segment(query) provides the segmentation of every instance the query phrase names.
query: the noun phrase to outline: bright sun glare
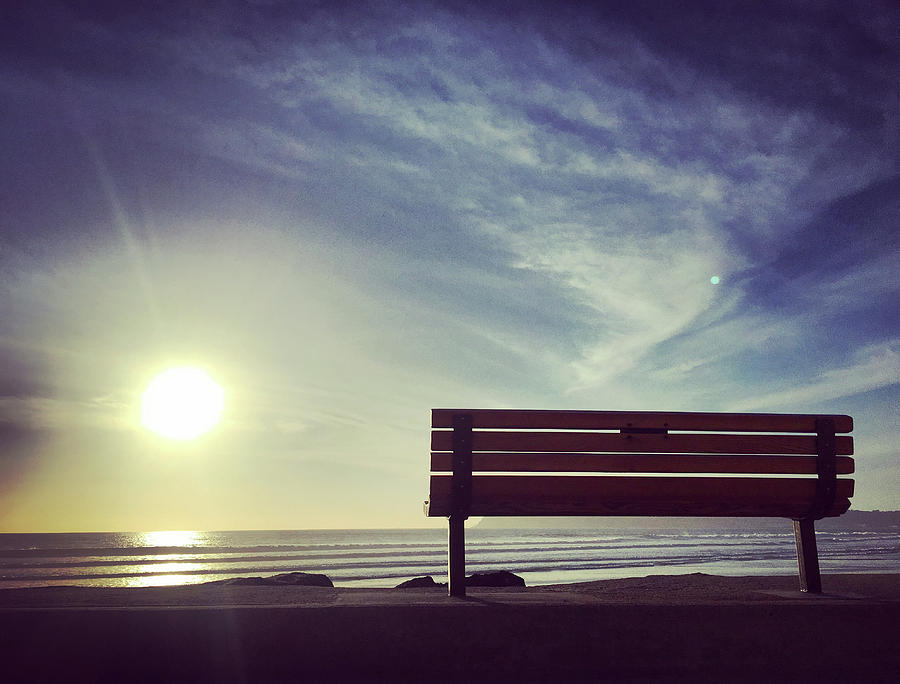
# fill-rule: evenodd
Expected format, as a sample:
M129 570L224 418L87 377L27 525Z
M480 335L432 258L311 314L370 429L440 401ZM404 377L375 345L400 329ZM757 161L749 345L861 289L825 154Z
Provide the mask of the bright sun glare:
M224 405L224 390L204 370L194 367L173 367L162 372L151 381L142 395L141 423L148 429L166 438L183 441L195 438L209 431L219 422Z

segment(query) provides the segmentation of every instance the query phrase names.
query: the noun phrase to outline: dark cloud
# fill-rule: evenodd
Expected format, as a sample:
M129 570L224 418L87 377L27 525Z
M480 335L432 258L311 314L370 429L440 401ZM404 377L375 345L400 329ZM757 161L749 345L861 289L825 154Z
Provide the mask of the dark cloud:
M48 431L38 430L30 426L21 425L0 421L0 520L11 502L11 498L23 481L40 463L40 450L51 442L52 434Z
M776 258L749 274L748 291L754 301L765 303L772 306L801 308L811 305L806 292L813 284L836 282L857 272L869 273L867 278L875 282L859 281L860 300L854 303L861 307L887 306L899 296L897 281L892 275L897 264L896 256L900 247L900 236L897 231L897 222L900 217L900 177L893 177L875 183L857 192L837 198L784 241ZM828 299L821 295L821 308L827 306ZM813 292L810 296L814 301L818 293Z
M48 368L44 367L38 355L20 353L12 354L5 350L0 353L0 362L3 366L3 371L0 375L0 401L13 399L18 400L25 400L50 396L53 385Z
M900 15L895 2L828 0L821 2L720 2L709 0L675 3L660 3L648 0L603 3L591 11L582 6L568 14L568 30L579 36L575 46L583 57L590 59L595 47L587 32L574 28L587 10L595 25L611 25L636 36L668 64L686 63L703 78L714 78L777 105L792 109L810 109L858 130L883 125L887 107L896 107L895 91L900 60L900 42L895 31ZM668 88L664 79L650 83L655 90ZM550 21L548 31L559 24ZM565 41L566 33L556 37Z

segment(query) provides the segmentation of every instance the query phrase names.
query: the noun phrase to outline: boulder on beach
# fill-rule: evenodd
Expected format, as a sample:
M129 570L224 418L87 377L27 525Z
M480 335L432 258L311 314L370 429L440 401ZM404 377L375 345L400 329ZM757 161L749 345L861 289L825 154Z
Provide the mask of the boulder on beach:
M252 577L244 577L230 578L222 580L211 581L203 584L210 585L235 586L260 586L266 584L267 578L256 576Z
M272 576L273 584L280 585L314 586L327 587L334 587L333 583L326 575L321 574L298 572L292 572Z
M403 582L395 587L397 589L420 588L427 588L442 587L446 586L446 583L436 583L431 576L424 576L411 579Z
M496 571L494 572L476 573L466 578L466 586L473 587L526 587L525 582L523 578L508 571Z
M255 576L251 577L238 577L207 583L229 586L307 586L334 587L332 581L324 574L297 572L292 572L266 577Z

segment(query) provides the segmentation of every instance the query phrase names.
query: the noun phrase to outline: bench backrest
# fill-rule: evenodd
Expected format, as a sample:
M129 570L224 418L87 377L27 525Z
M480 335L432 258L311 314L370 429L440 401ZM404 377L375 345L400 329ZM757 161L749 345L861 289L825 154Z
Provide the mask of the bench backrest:
M854 471L852 436L852 417L839 415L656 412L555 411L477 409L433 409L432 415L430 500L425 504L427 516L616 515L780 517L799 519L839 516L849 508L854 480L840 477Z

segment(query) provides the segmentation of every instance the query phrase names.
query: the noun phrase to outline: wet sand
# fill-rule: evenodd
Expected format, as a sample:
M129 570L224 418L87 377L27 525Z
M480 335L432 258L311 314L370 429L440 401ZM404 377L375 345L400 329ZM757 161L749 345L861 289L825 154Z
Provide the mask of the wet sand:
M626 579L522 589L470 589L467 599L450 599L441 588L413 590L201 585L169 588L111 589L66 587L0 590L0 670L5 681L510 681L893 681L900 670L900 575L825 575L823 596L800 594L796 577L721 577L697 574Z

